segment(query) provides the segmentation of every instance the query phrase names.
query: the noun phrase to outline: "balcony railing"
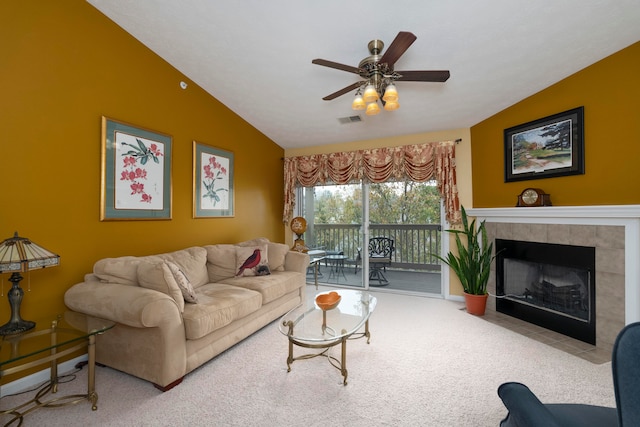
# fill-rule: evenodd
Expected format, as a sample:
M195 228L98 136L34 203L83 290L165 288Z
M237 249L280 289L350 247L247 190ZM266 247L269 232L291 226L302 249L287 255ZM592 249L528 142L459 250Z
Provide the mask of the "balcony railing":
M412 270L419 270L440 271L441 262L433 255L440 255L442 230L440 225L432 224L427 225L411 224L370 224L370 237L389 237L393 239L395 244L395 250L392 256L391 267ZM306 244L313 248L321 248L327 251L343 252L353 263L357 257L359 248L363 248L361 229L361 224L309 224Z

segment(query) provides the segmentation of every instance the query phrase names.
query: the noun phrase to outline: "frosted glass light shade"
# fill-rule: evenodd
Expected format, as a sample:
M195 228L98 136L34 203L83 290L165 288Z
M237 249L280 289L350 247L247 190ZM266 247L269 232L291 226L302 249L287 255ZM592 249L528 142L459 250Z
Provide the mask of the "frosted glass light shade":
M365 114L369 116L374 115L376 115L380 113L380 109L377 103L375 102L371 103L370 103L367 105Z
M355 110L364 110L366 107L366 105L361 95L357 95L354 99L352 105L352 109Z
M393 102L398 100L398 93L396 88L394 84L391 83L386 87L385 92L382 99L386 102Z
M363 94L363 100L367 103L369 103L374 102L378 100L379 96L374 86L370 84L368 84L365 89L364 93Z
M399 103L396 101L389 101L385 103L384 108L387 111L393 111L398 109L399 107Z

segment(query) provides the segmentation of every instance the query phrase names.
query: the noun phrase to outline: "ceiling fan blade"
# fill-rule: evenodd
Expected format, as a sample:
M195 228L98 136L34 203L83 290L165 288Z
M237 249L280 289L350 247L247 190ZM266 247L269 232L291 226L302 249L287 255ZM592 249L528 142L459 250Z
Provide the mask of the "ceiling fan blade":
M361 81L354 83L338 91L324 97L323 100L327 100L326 101L334 99L355 89L364 83Z
M355 67L347 65L326 60L322 59L315 59L311 61L314 64L320 65L353 73L360 74L361 70L360 68Z
M379 62L382 63L386 63L390 66L393 66L400 57L409 47L417 38L413 33L409 32L399 32L398 34L391 44L382 56Z
M447 70L436 70L428 71L395 71L402 76L396 80L401 81L413 81L436 82L444 82L449 79L451 73Z

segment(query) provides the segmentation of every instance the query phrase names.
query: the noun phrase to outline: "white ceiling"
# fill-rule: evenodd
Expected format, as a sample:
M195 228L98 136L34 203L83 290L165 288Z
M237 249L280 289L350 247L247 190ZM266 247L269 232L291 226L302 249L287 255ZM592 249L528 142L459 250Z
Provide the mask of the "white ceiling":
M93 5L177 69L283 148L295 148L470 127L515 103L609 55L640 40L640 0L373 0L361 1L329 0L248 0L226 1L198 0L87 0ZM396 70L450 70L452 77L445 83L398 82L400 109L370 117L350 109L354 91L327 102L321 98L359 80L356 74L311 64L312 59L320 58L356 67L368 55L367 44L371 39L381 39L388 47L399 31L412 31L418 38L396 63ZM359 114L363 118L360 123L340 124L338 118Z

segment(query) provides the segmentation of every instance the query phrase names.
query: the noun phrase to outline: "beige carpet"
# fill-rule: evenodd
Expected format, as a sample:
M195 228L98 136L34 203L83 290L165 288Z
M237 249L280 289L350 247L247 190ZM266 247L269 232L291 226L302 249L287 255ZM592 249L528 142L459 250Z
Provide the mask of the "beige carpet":
M39 410L25 417L25 426L369 426L496 426L506 413L496 393L497 386L506 381L523 381L545 402L575 402L615 406L610 363L595 364L477 317L467 314L460 303L438 299L374 292L379 303L371 319L371 345L364 340L349 341L347 350L348 386L342 386L340 373L323 358L295 361L289 374L286 370L287 341L274 322L186 377L183 383L167 393L161 393L148 383L108 368L97 368L98 410L93 412L85 402L69 407ZM74 380L60 386L60 393L80 392L86 389L86 367ZM0 399L0 408L5 409L26 398L19 396ZM308 291L312 297L316 290L309 286Z

